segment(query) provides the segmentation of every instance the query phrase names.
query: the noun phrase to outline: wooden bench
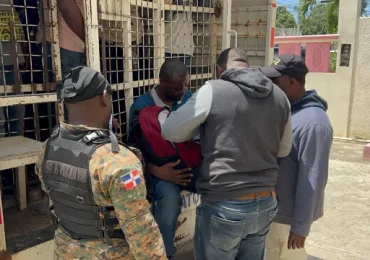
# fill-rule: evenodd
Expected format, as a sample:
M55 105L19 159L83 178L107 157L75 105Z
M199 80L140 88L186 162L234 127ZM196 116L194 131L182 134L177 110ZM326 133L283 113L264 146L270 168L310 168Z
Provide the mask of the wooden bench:
M13 168L17 168L16 177L17 197L19 205L20 210L24 210L27 206L26 183L26 170L25 166L36 162L39 155L42 149L42 143L25 137L18 136L16 137L12 137L0 138L0 170L5 170ZM6 248L5 235L4 220L1 191L0 194L0 251L5 250Z

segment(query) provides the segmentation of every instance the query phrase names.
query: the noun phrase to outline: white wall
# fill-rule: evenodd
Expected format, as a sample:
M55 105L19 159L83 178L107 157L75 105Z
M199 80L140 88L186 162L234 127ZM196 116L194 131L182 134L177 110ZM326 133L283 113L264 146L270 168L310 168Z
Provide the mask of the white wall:
M335 136L343 137L347 137L347 127L348 117L350 102L349 95L350 97L350 90L351 86L348 79L345 78L347 74L341 75L338 73L308 73L306 81L306 87L308 90L315 89L321 97L325 99L328 103L328 110L327 112L332 124Z
M358 47L357 64L355 74L354 93L353 98L353 102L350 125L350 137L360 139L365 139L370 140L370 32L370 18L361 18L359 24Z
M335 136L342 137L350 137L351 121L355 122L362 121L363 115L354 113L358 106L363 106L363 102L361 98L356 98L362 102L353 107L355 92L355 73L358 61L362 58L357 56L357 50L358 43L357 38L359 34L358 26L360 14L361 0L341 0L340 4L338 32L340 35L338 45L338 54L336 72L332 74L326 73L309 73L307 80L307 89L316 89L321 96L327 100L329 108L328 112L333 128ZM351 57L349 67L343 67L339 66L340 60L340 48L341 44L351 44ZM370 32L365 30L370 28L370 27L360 29L360 38L365 42L370 39L370 36L364 36ZM362 95L361 90L359 90L357 95ZM363 77L361 72L357 77ZM354 114L357 120L352 120ZM363 55L359 51L359 56ZM366 64L365 60L362 64ZM361 129L366 128L362 126ZM370 115L370 110L368 111Z

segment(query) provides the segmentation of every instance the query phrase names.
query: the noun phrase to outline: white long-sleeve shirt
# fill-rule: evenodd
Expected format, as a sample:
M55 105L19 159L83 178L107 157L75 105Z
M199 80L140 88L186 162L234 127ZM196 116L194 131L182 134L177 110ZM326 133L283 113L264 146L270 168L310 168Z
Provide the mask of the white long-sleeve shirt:
M172 112L163 124L162 127L162 137L173 142L183 142L192 139L200 134L200 126L206 121L211 109L213 92L210 84L206 82L184 105L177 110ZM291 116L289 115L280 144L280 149L277 157L285 157L290 154L291 147L292 133Z

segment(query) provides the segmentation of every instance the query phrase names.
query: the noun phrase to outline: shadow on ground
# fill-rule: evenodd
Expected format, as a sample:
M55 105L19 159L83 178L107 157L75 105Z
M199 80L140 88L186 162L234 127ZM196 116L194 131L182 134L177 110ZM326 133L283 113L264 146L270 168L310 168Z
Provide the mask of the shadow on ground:
M175 260L194 260L193 253L193 251L191 250L189 251L180 253L179 255L175 257ZM310 255L311 256L308 256L307 260L324 260L324 259Z

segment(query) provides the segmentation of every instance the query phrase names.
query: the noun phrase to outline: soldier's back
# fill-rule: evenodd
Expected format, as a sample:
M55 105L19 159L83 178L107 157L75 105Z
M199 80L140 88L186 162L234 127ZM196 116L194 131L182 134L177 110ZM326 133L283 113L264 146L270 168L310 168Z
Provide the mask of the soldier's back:
M119 229L123 226L132 240L140 239L141 245L135 245L140 247L139 252L143 257L151 255L153 257L153 252L158 251L158 240L160 235L155 230L157 227L152 216L150 214L148 201L146 199L146 192L145 183L142 171L142 166L137 156L127 148L120 145L120 151L116 153L111 152L111 144L105 144L97 149L92 156L90 160L89 167L91 179L92 190L96 204L100 206L104 206L113 205L115 210L110 214L118 218L120 224L114 225L114 229ZM110 239L110 244L103 240L90 240L84 239L76 240L70 237L60 230L57 230L55 234L55 259L125 259L123 260L135 259L129 247L128 242L124 239ZM157 258L155 257L150 259L163 259L159 254ZM140 230L135 227L141 226ZM144 217L149 214L150 216Z
M120 145L120 149L119 153L115 153L111 152L111 144L109 143L100 147L95 151L90 160L89 167L90 172L92 189L95 201L97 205L102 206L113 205L111 193L117 192L115 188L120 185L116 181L121 179L125 172L142 168L139 159L130 151L127 148ZM54 258L59 260L84 259L125 259L123 260L135 259L130 252L129 245L125 239L110 239L110 244L101 239L91 240L93 239L81 239L77 240L72 238L59 229L55 233L55 251ZM120 229L120 225L116 225L114 229ZM131 205L135 207L137 202ZM138 192L141 190L139 187Z

